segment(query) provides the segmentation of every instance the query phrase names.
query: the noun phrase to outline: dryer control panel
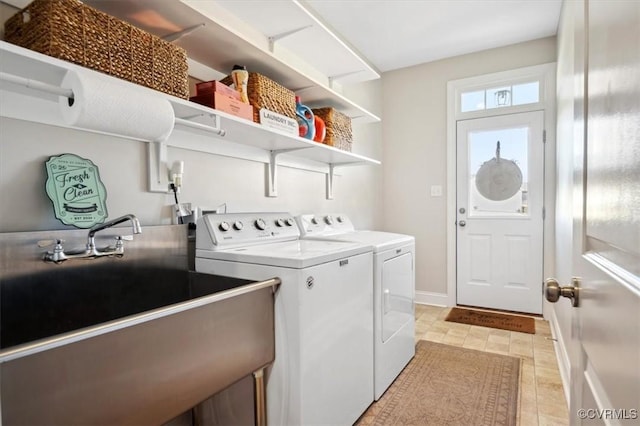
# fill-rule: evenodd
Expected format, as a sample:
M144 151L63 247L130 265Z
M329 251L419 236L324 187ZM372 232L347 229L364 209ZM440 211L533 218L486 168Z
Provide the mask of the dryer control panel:
M302 236L324 236L349 232L353 232L355 229L350 219L345 214L331 214L321 215L307 214L298 216L296 218Z
M227 213L223 214L207 214L198 219L196 233L196 249L215 250L260 244L294 240L299 238L300 232L293 216L288 213Z

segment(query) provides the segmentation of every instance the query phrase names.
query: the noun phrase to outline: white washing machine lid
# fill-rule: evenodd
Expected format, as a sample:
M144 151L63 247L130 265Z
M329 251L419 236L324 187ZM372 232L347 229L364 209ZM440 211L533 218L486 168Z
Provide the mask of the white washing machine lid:
M312 237L303 237L307 239L331 241L344 241L355 242L371 246L374 252L381 252L415 243L415 237L408 235L391 233L387 232L362 230L342 233L322 234L317 234Z
M202 258L281 267L296 269L301 269L326 263L373 251L371 246L355 242L314 240L295 240L285 242L262 244L252 246L213 251L201 249L196 250L196 257Z

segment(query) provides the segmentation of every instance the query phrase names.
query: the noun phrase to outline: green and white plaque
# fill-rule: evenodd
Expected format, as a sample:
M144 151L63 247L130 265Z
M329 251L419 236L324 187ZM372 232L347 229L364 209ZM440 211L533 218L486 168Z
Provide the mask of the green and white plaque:
M64 155L50 157L46 164L48 178L46 182L46 191L53 204L56 217L65 224L74 226L78 228L89 228L99 223L103 223L108 215L106 205L106 189L100 179L98 167L91 161L72 154L62 154Z

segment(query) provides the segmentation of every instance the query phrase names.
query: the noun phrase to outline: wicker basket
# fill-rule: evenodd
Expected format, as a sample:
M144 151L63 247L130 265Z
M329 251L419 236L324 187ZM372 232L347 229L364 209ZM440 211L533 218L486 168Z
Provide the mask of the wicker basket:
M351 152L352 148L352 134L351 119L347 116L331 107L312 109L315 115L319 117L325 122L326 130L325 144L347 151Z
M260 124L260 109L264 108L273 112L281 114L296 120L295 97L295 93L272 80L258 73L250 72L247 87L248 96L250 104L254 107L253 114L253 121ZM233 84L232 76L228 76L220 81L229 86Z
M118 19L88 6L76 0L36 0L5 22L5 41L48 55L75 63L99 71L166 93L187 99L189 95L187 58L185 50Z

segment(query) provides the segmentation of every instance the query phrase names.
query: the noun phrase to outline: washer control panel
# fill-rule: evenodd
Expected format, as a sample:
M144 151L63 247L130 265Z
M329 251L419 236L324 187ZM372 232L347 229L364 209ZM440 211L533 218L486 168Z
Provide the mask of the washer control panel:
M300 232L293 216L288 213L227 213L223 214L207 214L198 219L196 235L196 248L214 250L224 248L230 248L261 243L293 240L299 238Z

